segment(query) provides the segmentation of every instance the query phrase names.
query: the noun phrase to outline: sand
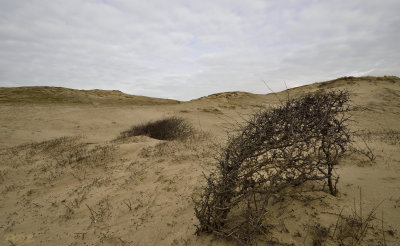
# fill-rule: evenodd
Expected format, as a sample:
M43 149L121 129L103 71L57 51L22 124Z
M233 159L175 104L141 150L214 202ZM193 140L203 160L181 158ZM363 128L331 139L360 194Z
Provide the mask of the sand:
M187 102L165 101L158 99L139 98L140 104L134 97L113 91L76 92L69 89L57 88L58 93L63 100L47 99L45 92L52 89L39 87L31 88L25 94L40 92L41 98L38 102L32 97L27 101L7 88L0 89L0 245L232 245L233 242L210 235L195 236L197 220L194 214L192 195L198 193L204 183L203 173L207 173L213 166L216 151L226 140L226 133L262 107L276 105L288 95L292 97L319 90L346 89L350 91L353 108L350 129L363 131L362 137L354 137L355 146L362 152L351 151L340 162L336 170L340 176L339 193L336 197L321 191L305 194L295 190L292 196L270 207L268 218L269 232L260 238L259 245L268 245L265 241L278 242L284 245L338 245L338 225L346 226L342 218L352 218L356 214L366 220L370 212L374 211L360 245L400 245L400 79L393 77L363 77L359 78L345 78L291 89L277 94L256 95L242 92L221 93ZM161 118L167 116L179 116L188 120L199 133L184 141L164 141L141 136L116 141L120 133L134 125Z

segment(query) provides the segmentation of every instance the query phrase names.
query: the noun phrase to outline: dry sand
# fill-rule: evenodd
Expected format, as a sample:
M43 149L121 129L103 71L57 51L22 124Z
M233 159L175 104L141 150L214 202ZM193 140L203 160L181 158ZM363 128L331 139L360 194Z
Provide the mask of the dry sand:
M24 88L25 92L0 87L0 245L230 245L234 243L208 235L194 236L197 221L193 211L192 194L198 192L203 182L202 174L212 167L216 146L224 143L227 131L261 107L275 105L287 96L287 92L264 95L255 95L241 92L221 93L188 102L164 101L160 99L138 98L113 91L92 91L86 92L57 88L58 97L49 97L46 93L57 94L49 87ZM316 90L345 89L350 91L353 106L351 128L355 130L364 130L367 147L360 137L355 138L355 147L374 154L375 160L371 161L366 154L349 152L341 161L337 171L340 176L339 195L335 197L323 192L303 193L295 190L292 194L299 194L272 206L268 217L269 233L261 239L288 245L338 245L337 237L338 225L344 227L346 223L338 214L349 219L356 213L366 219L372 209L377 208L360 245L400 245L400 79L393 77L364 77L343 79L290 89L288 94L293 97ZM163 141L141 136L118 141L114 141L120 132L133 125L173 115L184 117L201 133L185 141ZM32 95L40 95L40 99Z

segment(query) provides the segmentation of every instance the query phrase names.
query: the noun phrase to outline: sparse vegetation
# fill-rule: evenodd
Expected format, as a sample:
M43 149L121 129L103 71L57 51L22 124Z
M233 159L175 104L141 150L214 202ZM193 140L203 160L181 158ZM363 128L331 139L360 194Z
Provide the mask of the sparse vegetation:
M115 148L113 145L107 145L103 146L99 145L91 146L89 144L82 142L80 137L62 137L54 139L40 142L25 144L10 148L0 151L0 155L3 162L14 168L17 168L21 166L31 166L31 170L42 174L46 177L46 181L54 181L67 174L68 173L80 181L84 179L88 169L96 167L101 167L106 168L105 164L113 159L113 155ZM0 181L2 180L1 173L0 174Z
M297 99L289 99L278 107L264 109L251 117L246 124L239 129L237 134L230 137L226 147L222 149L221 154L217 159L217 165L216 170L206 177L207 184L200 196L195 201L195 214L199 221L197 232L211 232L223 237L235 239L245 244L251 244L257 235L265 233L267 228L263 221L267 210L268 203L274 195L279 193L289 186L296 186L310 180L323 181L328 187L331 194L336 195L338 178L334 176L334 168L340 157L347 151L347 146L350 141L350 134L347 128L349 106L347 105L350 94L346 91L333 91L326 93L309 94ZM236 219L230 219L233 214Z
M356 133L355 132L355 136L359 137L363 140L361 141L369 142L374 140L378 140L382 142L386 143L390 145L399 145L400 143L400 132L399 130L391 129L384 129L377 131L373 131L366 129L362 130L361 130Z
M178 117L173 116L162 119L134 126L128 130L121 133L119 138L124 138L143 135L153 138L161 140L170 140L183 139L187 137L192 134L194 130L191 124L188 123L185 119Z
M365 216L363 215L362 198L361 188L360 187L359 207L357 211L356 200L354 200L354 206L351 215L343 215L343 208L338 216L333 232L331 236L332 240L340 245L360 245L363 241L366 236L368 231L373 229L372 225L376 218L376 211L383 201L377 205ZM373 241L379 241L381 244L378 245L386 245L383 228L383 217L382 219L382 238L378 237Z
M101 105L166 105L179 104L179 101L168 99L161 99L142 96L129 95L117 90L80 90L58 87L36 86L31 87L0 88L0 104L47 104L61 104L84 105L94 105L92 104Z
M371 148L368 144L367 141L363 138L361 138L361 139L364 144L365 148L361 148L353 147L353 151L354 151L363 155L368 158L368 160L372 163L374 163L376 158L376 156Z

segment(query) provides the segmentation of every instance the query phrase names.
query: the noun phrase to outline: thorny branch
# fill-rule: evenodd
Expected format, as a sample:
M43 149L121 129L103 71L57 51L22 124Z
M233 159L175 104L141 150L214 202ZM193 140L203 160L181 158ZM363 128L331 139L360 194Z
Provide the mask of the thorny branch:
M289 186L296 186L310 180L324 181L333 196L337 193L336 185L339 178L334 175L334 168L340 158L345 152L350 141L350 133L347 128L349 105L349 92L337 90L325 93L321 92L306 95L300 98L294 99L289 98L278 107L272 108L266 108L255 114L234 134L230 136L226 147L222 149L221 153L217 160L216 170L206 177L206 184L201 195L195 201L195 213L200 223L197 229L197 233L203 232L212 233L229 238L233 238L245 244L251 244L255 234L264 234L266 227L263 223L263 216L267 211L268 202L274 195L279 193ZM241 210L241 219L230 220L230 214L236 213Z

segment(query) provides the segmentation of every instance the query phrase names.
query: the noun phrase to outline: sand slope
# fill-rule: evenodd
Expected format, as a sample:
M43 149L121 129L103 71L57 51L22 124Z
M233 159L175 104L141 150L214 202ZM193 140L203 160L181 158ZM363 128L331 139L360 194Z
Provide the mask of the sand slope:
M202 174L211 169L216 148L224 143L227 131L263 106L273 106L288 96L295 97L311 91L337 89L350 90L353 107L351 129L363 131L355 139L355 146L364 152L350 152L341 162L338 168L340 193L336 198L321 191L302 193L301 187L270 208L269 233L261 239L286 245L338 245L339 226L343 237L351 233L345 221L356 214L366 219L370 211L378 205L361 245L399 245L400 213L400 79L395 77L363 77L359 78L345 78L296 88L275 94L257 95L241 92L220 93L187 102L168 101L131 96L113 91L81 91L59 88L0 88L0 245L229 245L233 243L207 235L194 236L196 220L191 198L200 188L203 181ZM192 123L199 133L185 141L162 141L143 136L115 141L119 133L133 125L172 115L177 115L185 118ZM367 154L372 153L375 159L371 161Z
M153 98L141 96L136 96L123 93L117 90L80 90L58 87L36 86L29 87L3 88L0 87L0 103L25 104L29 103L30 104L71 104L75 105L79 104L100 105L149 105L172 104L176 104L180 102L175 100Z

